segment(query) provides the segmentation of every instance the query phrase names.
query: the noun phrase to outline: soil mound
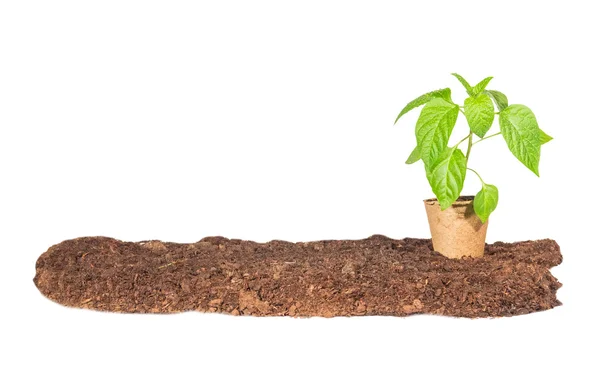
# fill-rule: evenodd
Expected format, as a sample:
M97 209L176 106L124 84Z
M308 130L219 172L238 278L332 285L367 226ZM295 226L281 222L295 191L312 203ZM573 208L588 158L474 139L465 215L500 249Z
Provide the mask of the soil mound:
M269 316L335 316L431 314L472 318L509 316L545 310L560 305L555 293L561 285L549 270L562 262L559 245L550 239L512 243L497 243L486 245L485 256L481 258L448 259L432 250L431 240L406 238L401 240L376 235L362 240L331 240L295 243L280 241L261 243L209 236L194 244L181 244L157 241L127 242L105 237L86 237L69 240L53 246L38 258L34 281L39 290L50 299L67 306L105 311L139 313L168 313L188 311L217 312L238 315Z

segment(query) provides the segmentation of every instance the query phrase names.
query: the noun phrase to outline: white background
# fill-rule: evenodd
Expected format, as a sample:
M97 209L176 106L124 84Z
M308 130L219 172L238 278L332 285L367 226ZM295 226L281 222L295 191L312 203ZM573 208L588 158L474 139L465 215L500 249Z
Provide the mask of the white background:
M22 1L0 2L0 234L2 239L1 324L2 380L93 381L178 380L413 380L597 380L598 306L597 198L599 61L596 54L600 32L594 2L339 1ZM415 110L392 127L396 114L410 99L433 89L451 86L455 101L462 103L465 93L450 73L457 71L474 83L489 75L496 76L488 87L506 93L511 103L525 103L535 112L541 127L556 139L543 147L539 179L512 157L501 136L475 146L470 164L500 190L500 204L490 221L488 242L552 238L561 245L565 263L552 271L565 286L558 292L564 306L545 312L506 319L474 320L426 316L311 319L233 317L194 313L165 316L111 314L65 308L44 298L32 283L36 258L51 245L78 236L104 235L131 241L154 239L191 243L209 235L264 241L277 240L361 239L376 233L396 238L429 236L422 200L432 196L421 165L403 165L414 144ZM478 182L470 173L463 193L477 193ZM461 115L453 142L466 134L466 123Z

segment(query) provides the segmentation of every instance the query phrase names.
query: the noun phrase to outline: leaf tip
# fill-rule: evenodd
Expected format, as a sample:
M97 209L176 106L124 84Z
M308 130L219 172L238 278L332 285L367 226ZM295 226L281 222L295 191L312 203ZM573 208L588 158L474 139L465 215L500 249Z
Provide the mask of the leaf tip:
M443 211L449 208L453 203L454 202L444 201L439 201L439 199L438 199L440 206L441 210Z

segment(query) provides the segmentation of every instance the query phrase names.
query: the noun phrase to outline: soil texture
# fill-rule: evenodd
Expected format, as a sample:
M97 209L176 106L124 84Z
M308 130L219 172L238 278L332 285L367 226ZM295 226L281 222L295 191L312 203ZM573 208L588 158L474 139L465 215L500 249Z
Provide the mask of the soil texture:
M228 313L232 315L322 317L376 315L404 316L415 314L431 314L472 318L511 316L550 309L561 304L555 296L561 285L550 272L551 268L561 263L562 257L558 244L550 239L512 243L497 242L486 246L485 255L480 258L449 259L432 250L431 240L409 238L398 240L376 235L362 240L333 240L294 243L282 241L263 243L209 236L194 244L182 244L157 241L126 242L106 237L85 237L65 241L50 248L37 261L34 282L43 295L63 305L105 311L137 313L167 313L191 311Z

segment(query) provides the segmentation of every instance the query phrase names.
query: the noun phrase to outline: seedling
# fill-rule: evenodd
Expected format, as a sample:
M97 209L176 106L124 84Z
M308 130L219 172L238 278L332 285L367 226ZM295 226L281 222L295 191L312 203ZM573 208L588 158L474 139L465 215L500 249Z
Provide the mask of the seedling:
M410 164L420 161L424 163L427 179L443 210L449 207L458 199L463 188L467 170L476 174L483 186L473 200L474 211L484 224L498 205L498 190L496 186L484 182L483 178L474 170L468 167L468 161L473 146L487 139L500 135L504 137L509 149L517 159L538 176L541 146L553 139L539 128L535 115L527 106L516 104L509 105L507 97L499 91L485 89L493 77L487 77L473 87L460 75L453 73L465 88L468 95L462 106L454 103L451 98L451 89L445 88L427 93L413 100L404 107L396 119L395 123L405 114L413 109L424 105L415 128L417 145L405 163ZM470 130L466 136L453 146L449 147L449 139L456 123L459 112L465 116ZM500 132L487 135L493 124L496 115L498 115ZM466 142L466 155L459 146ZM474 136L480 138L474 142Z

